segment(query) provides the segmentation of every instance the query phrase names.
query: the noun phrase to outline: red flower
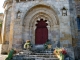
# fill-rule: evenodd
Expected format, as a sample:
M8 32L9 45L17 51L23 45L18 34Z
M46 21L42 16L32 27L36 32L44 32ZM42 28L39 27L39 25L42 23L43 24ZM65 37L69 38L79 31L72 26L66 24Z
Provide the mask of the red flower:
M63 55L67 54L66 50L62 50L62 54L65 54Z

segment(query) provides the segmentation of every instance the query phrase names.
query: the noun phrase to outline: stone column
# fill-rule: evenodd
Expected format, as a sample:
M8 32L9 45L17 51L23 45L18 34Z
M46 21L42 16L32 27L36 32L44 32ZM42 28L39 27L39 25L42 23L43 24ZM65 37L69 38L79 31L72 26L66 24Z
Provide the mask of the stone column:
M12 13L12 17L10 29L10 36L9 43L10 41L9 46L9 50L13 48L14 49L18 51L21 51L22 49L22 21L20 16L20 18L16 17L17 15L16 10L15 12L15 7L16 3L15 0L13 0Z
M4 43L5 37L5 25L7 14L7 10L5 10L4 13L4 17L2 29L2 34L1 32L2 36L2 45Z
M13 0L12 7L11 20L10 26L10 30L9 43L9 50L13 49L12 48L13 35L13 29L14 23L15 17L14 19L15 15L15 8L14 10L15 4L15 0Z
M8 52L8 45L9 44L5 43L5 26L6 28L5 24L7 16L7 10L5 10L4 13L4 17L2 29L2 48L1 53L3 54Z

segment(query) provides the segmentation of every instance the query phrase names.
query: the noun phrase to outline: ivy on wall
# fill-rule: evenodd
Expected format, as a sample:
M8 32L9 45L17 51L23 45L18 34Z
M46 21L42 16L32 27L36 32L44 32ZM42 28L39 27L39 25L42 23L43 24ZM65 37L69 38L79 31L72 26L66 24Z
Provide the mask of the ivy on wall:
M1 22L0 27L2 27L2 23Z
M0 27L2 27L2 20L0 18Z

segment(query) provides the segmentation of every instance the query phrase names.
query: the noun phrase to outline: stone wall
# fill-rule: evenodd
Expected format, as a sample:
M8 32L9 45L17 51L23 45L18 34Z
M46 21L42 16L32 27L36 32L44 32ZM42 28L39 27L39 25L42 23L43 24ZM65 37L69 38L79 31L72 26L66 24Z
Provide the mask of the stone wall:
M45 20L47 20L47 23L48 23L47 29L48 28L48 31L50 31L48 32L49 35L48 35L48 38L51 40L54 41L54 38L57 40L58 40L56 37L59 34L58 32L60 31L58 30L59 29L59 23L58 22L59 22L59 20L57 20L58 18L54 16L55 12L53 12L54 10L51 10L52 9L44 5L38 5L33 7L32 9L30 9L31 11L29 12L29 14L27 14L27 16L25 17L25 19L24 19L24 25L26 26L22 28L24 29L24 32L22 33L29 34L30 33L30 35L31 37L28 37L29 35L26 37L26 35L25 34L23 39L26 41L28 38L29 40L33 41L33 44L35 44L35 29L36 29L36 26L35 25L36 25L38 19L41 19L41 18ZM54 32L55 31L55 36L53 36ZM28 33L27 33L27 29L28 29ZM40 8L38 6L40 6ZM31 33L29 31L31 31ZM54 13L52 14L52 13ZM55 18L57 18L55 19ZM45 11L46 10L46 11ZM35 12L35 13L34 12ZM29 29L30 28L30 29ZM56 31L55 30L56 30ZM26 38L25 37L26 37Z
M2 27L3 17L4 17L3 13L0 13L0 44L2 44L1 33Z
M35 25L38 18L40 18L47 19L49 27L48 25L48 28L49 34L48 38L51 39L54 45L52 46L56 47L58 43L59 42L60 42L60 46L63 47L70 47L72 44L72 38L71 34L70 19L71 19L70 16L69 5L69 1L67 0L47 0L37 1L39 0L34 1L22 2L16 3L15 0L13 2L13 3L8 5L7 3L7 7L11 7L9 6L13 7L8 10L7 8L8 12L9 10L9 14L7 13L6 12L6 16L5 18L7 19L5 19L7 23L5 25L6 30L5 32L6 36L4 37L8 37L10 38L6 38L3 40L9 41L9 49L13 48L17 50L22 50L23 45L22 47L23 42L24 42L29 39L30 40L31 40L34 45L35 43L35 27L36 29ZM64 7L64 5L67 10L67 16L62 16L62 10L60 10ZM11 16L10 13L10 11L11 12ZM6 32L7 30L8 32L8 33ZM10 34L9 32L10 29ZM4 8L6 9L6 7ZM8 34L10 35L7 35Z
M79 10L80 12L80 8L78 7L80 7L80 3L79 0L68 0L70 1L69 6L70 4L70 10L71 20L71 24L70 22L71 26L71 30L72 34L71 32L72 36L72 44L74 48L75 59L76 57L78 59L80 54L79 53L80 49L79 51L80 47L79 48L80 44L80 40L79 35L80 37L80 32L78 30L77 22L76 18L77 20L77 15L80 15Z
M12 9L11 8L12 4L12 0L5 0L3 5L4 9L4 18L3 23L2 30L1 34L2 32L2 53L7 53L8 52L9 42L9 38L10 26L11 17Z
M78 15L80 18L80 1L78 0L75 1L76 15L76 22L77 20ZM80 32L77 27L77 35L78 33L77 37L78 41L77 42L77 46L80 47Z
M6 19L5 23L6 21L5 26L5 31L4 36L5 34L4 38L3 45L1 45L5 47L2 47L2 51L5 52L7 51L8 52L9 40L10 28L11 16L11 8L8 9L6 14L7 14ZM5 48L6 48L6 49L5 50Z

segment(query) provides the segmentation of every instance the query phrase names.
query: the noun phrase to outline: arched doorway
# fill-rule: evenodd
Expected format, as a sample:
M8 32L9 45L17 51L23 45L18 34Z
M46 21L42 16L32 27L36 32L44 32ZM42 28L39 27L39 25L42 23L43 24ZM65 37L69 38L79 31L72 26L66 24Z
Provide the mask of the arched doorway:
M39 20L43 19L43 21L47 20L47 22L44 22L48 24L47 27L48 31L47 35L49 36L47 38L53 42L53 41L55 41L60 40L55 36L59 36L59 20L57 15L54 9L55 8L52 8L49 6L42 4L44 5L40 4L42 5L37 5L32 7L28 12L27 14L26 12L26 14L23 21L23 39L24 41L29 40L31 40L31 42L33 45L37 44L35 45L40 44L44 44L42 43L36 43L38 42L37 38L38 34L39 34L41 33L36 33L36 30L39 29L36 24L38 24L37 20L38 21L41 21ZM39 8L39 6L40 6L40 7ZM36 25L36 26L35 27L35 25ZM37 36L36 37L36 35L37 35ZM54 44L55 43L53 43L53 44Z
M48 32L47 25L49 24L45 23L48 21L46 20L40 19L40 21L37 21L36 27L37 27L35 31L35 44L37 45L38 44L42 44L46 43L46 42L48 39Z

